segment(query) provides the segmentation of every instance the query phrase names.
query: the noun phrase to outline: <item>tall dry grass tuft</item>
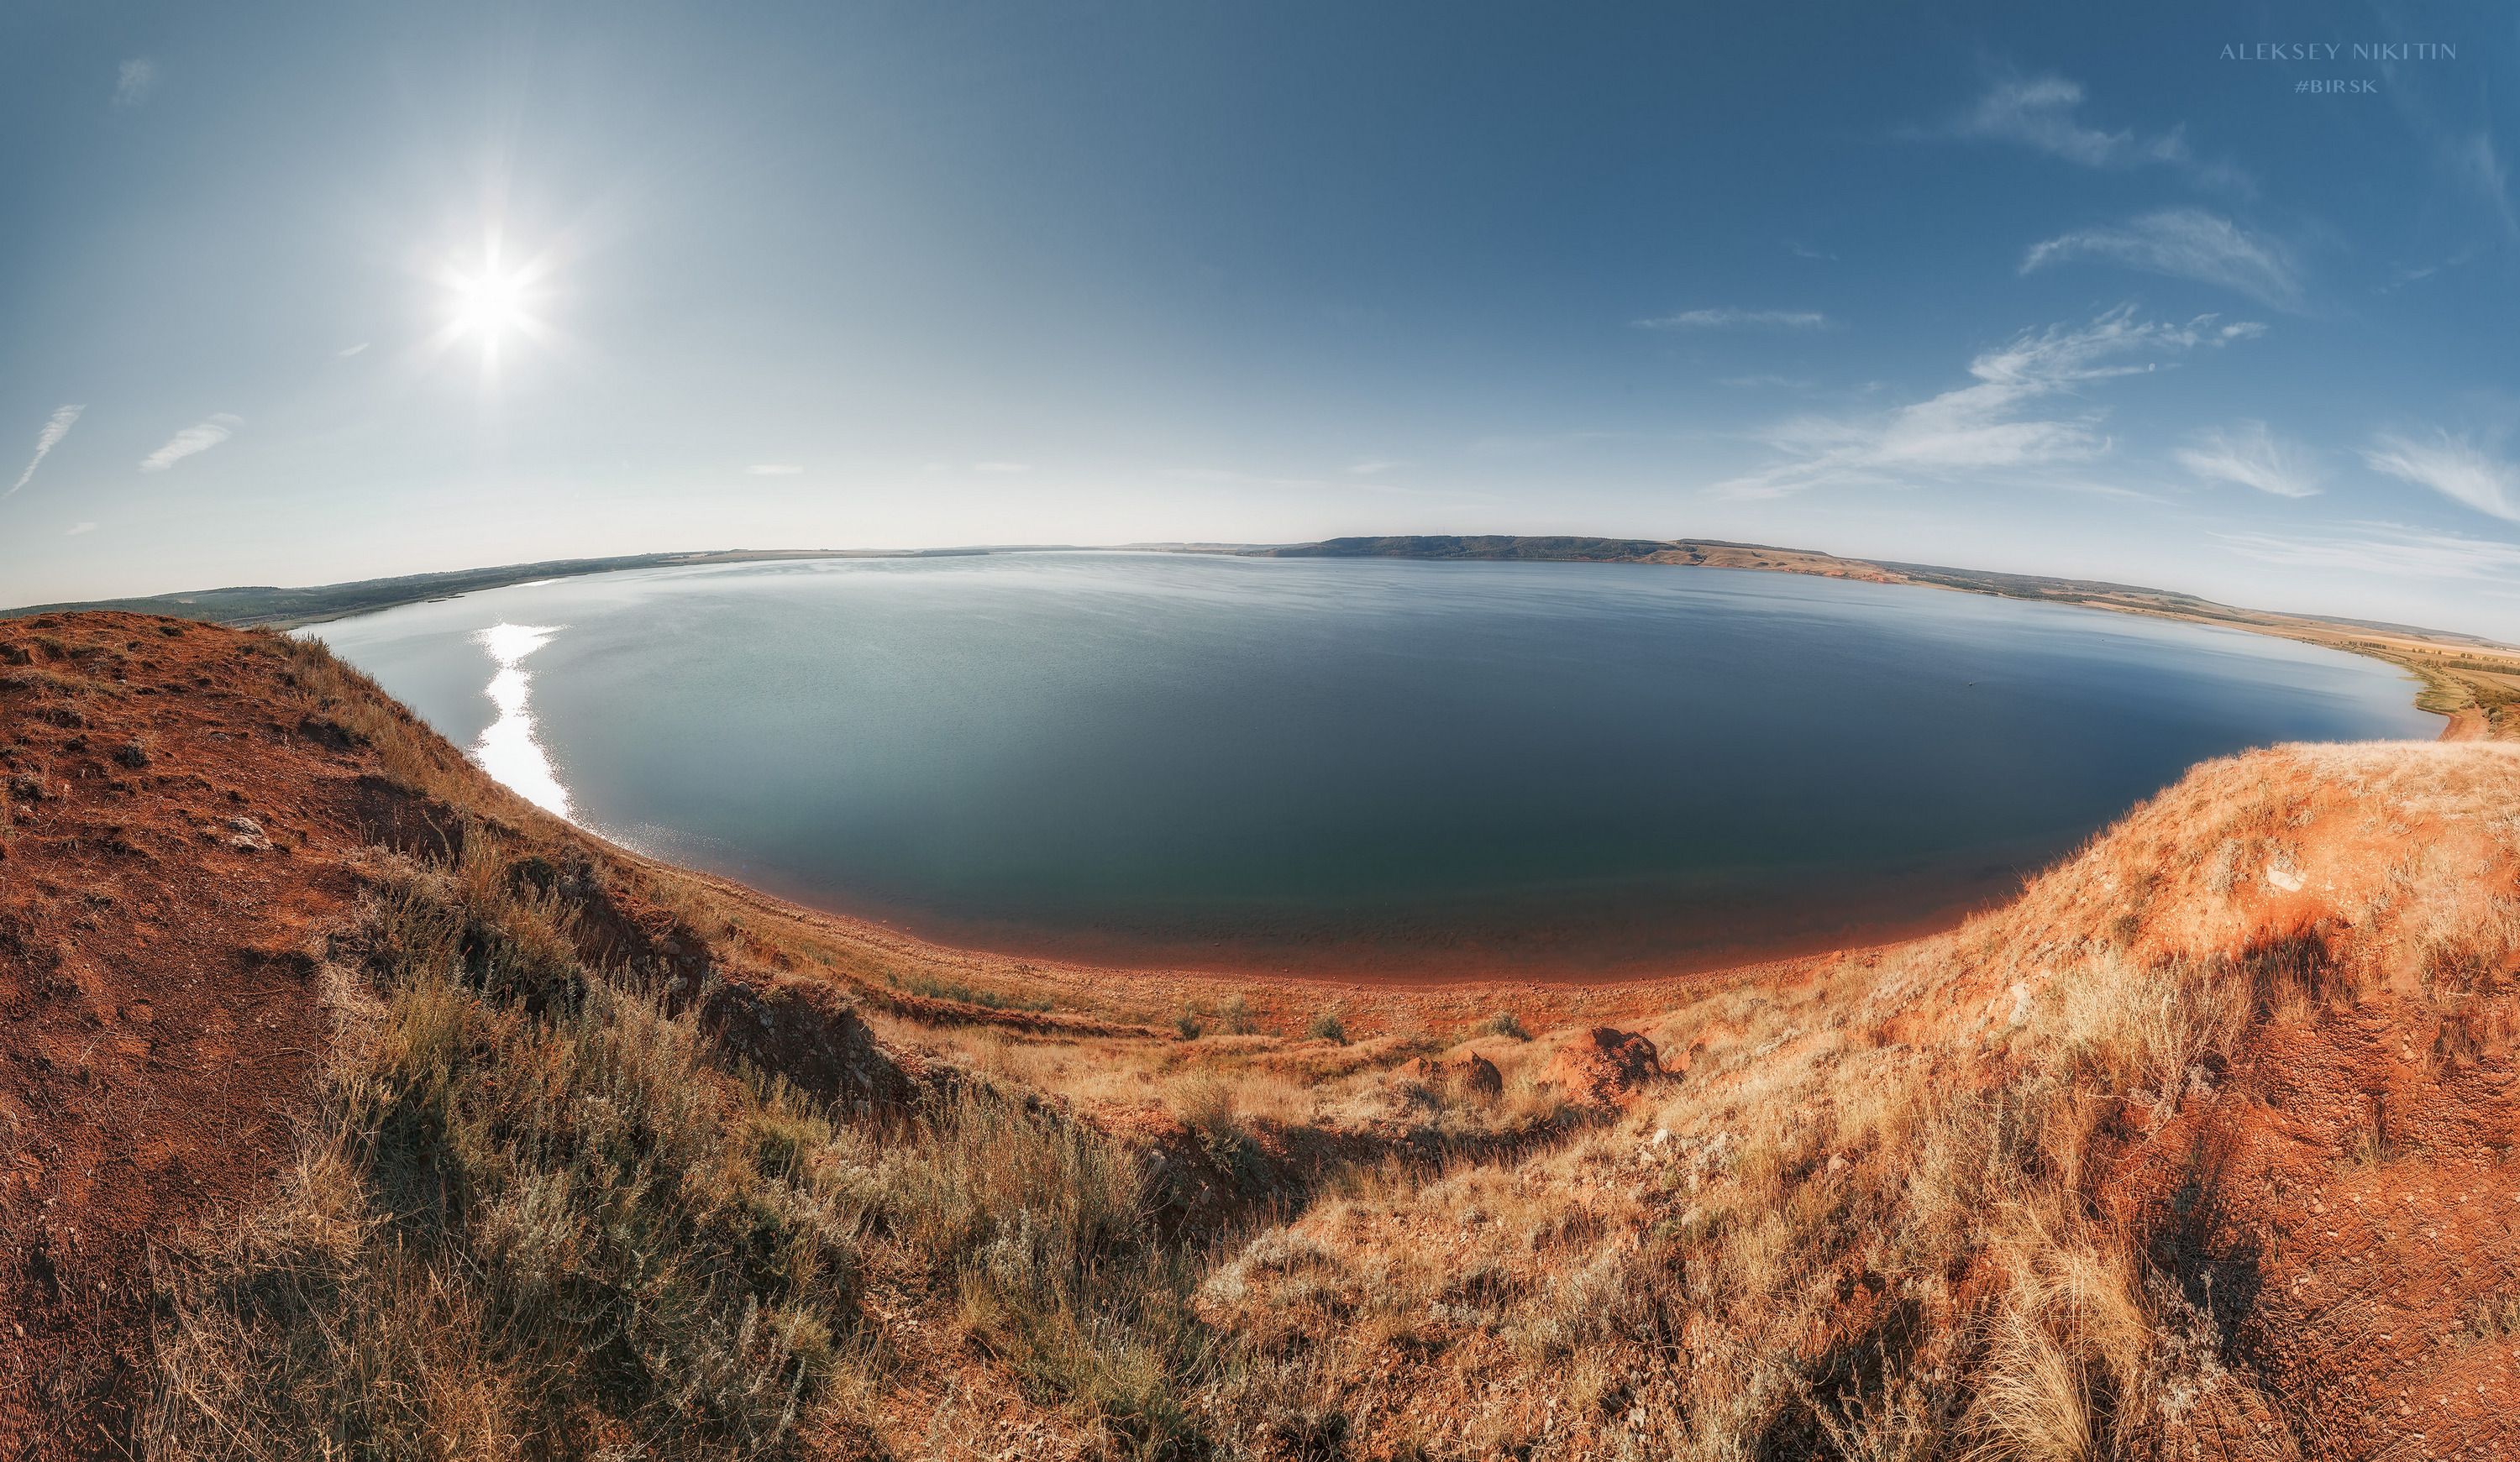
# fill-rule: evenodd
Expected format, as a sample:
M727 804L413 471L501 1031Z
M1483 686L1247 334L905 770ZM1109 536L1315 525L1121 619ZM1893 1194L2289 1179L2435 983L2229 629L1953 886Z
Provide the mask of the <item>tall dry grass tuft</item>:
M1184 1400L1208 1359L1204 1332L1188 1308L1199 1268L1154 1222L1158 1196L1143 1164L1102 1134L1022 1095L973 1083L930 1104L871 1170L866 1186L873 1225L923 1267L934 1285L957 1298L960 1320L974 1340L1039 1396L1074 1412L1127 1454L1168 1456L1197 1451L1198 1433Z
M598 982L555 978L557 933L532 901L498 893L470 866L381 894L346 946L367 978L343 997L349 1021L281 1203L172 1283L158 1395L142 1446L153 1457L596 1455L650 1449L683 1455L780 1457L794 1452L855 1333L865 1202L843 1167L816 1158L765 1163L755 1131L794 1122L792 1096L733 1079L716 1066L692 1021Z
M474 825L453 860L426 868L390 860L329 967L342 1033L282 1197L218 1251L167 1275L158 1384L141 1449L156 1458L312 1456L847 1456L875 1445L868 1413L890 1372L860 1303L872 1267L918 1275L917 1292L950 1294L971 1341L1041 1398L1130 1455L1186 1455L1201 1445L1185 1401L1212 1360L1188 1302L1201 1265L1155 1222L1159 1197L1142 1161L1104 1134L1020 1091L972 1077L936 1093L910 1119L834 1113L775 1080L730 1072L692 1016L608 981L574 956L567 908Z

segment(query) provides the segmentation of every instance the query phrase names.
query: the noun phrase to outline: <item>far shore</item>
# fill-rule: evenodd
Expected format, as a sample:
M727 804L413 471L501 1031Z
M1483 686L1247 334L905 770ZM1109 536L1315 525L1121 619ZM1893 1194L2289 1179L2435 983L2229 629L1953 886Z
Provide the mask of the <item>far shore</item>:
M2520 735L2520 649L2476 636L2407 626L2236 607L2176 592L2110 583L1845 557L1821 552L1711 540L1614 539L1592 537L1416 535L1272 546L1191 543L1140 543L1102 548L1045 545L979 546L932 550L723 550L547 561L300 588L246 587L0 610L0 618L86 609L122 609L243 627L292 629L404 605L541 581L641 569L796 560L946 556L1051 552L1164 552L1240 556L1406 558L1418 560L1633 563L1734 568L1908 585L2063 604L2245 631L2381 659L2417 680L2416 707L2448 718L2441 739L2485 739Z

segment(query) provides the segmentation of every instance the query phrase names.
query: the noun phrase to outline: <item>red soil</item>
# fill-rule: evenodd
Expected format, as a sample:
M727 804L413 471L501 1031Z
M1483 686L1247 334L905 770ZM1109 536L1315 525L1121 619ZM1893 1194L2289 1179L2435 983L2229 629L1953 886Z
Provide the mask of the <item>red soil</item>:
M264 1193L291 1148L291 1122L328 1037L307 942L355 890L347 864L362 848L363 755L283 712L292 700L283 660L244 636L129 614L0 622L0 776L9 787L0 869L0 1454L81 1455L126 1434L132 1378L147 1356L150 1253ZM83 683L76 694L58 695L55 675Z

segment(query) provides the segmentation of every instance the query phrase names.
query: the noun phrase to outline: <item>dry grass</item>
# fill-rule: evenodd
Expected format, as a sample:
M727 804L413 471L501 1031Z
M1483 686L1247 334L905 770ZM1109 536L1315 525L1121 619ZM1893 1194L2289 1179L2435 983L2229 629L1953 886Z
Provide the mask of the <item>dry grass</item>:
M834 1166L802 1159L776 1137L798 1121L793 1097L735 1081L713 1063L689 1020L581 975L542 907L496 889L471 864L448 876L421 876L376 897L343 952L338 997L348 1027L282 1202L177 1282L144 1450L152 1456L598 1455L652 1446L681 1455L782 1456L825 1395L852 1332L866 1202Z
M872 1448L867 1412L891 1369L860 1307L871 1268L917 1296L951 1296L956 1323L1034 1394L1123 1450L1171 1455L1191 1433L1181 1403L1201 1344L1186 1299L1196 1278L1190 1251L1155 1229L1157 1196L1142 1164L1106 1135L1007 1088L968 1083L902 1123L843 1119L778 1083L731 1073L693 1021L584 967L571 951L565 907L540 893L476 826L456 863L433 870L391 864L330 969L342 1037L284 1195L222 1248L168 1275L158 1392L142 1446L153 1457L664 1455L765 1458Z

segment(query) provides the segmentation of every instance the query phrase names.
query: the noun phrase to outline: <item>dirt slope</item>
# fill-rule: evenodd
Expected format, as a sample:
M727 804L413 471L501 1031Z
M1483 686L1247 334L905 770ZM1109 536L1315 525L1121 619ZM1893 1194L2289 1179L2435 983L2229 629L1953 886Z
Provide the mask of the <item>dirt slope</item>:
M350 864L362 848L363 756L293 716L282 659L239 635L133 615L13 622L0 629L0 778L7 786L0 863L0 1432L84 1444L124 1432L129 1375L146 1361L149 1249L261 1192L291 1146L289 1120L328 1033L307 942L354 894Z

